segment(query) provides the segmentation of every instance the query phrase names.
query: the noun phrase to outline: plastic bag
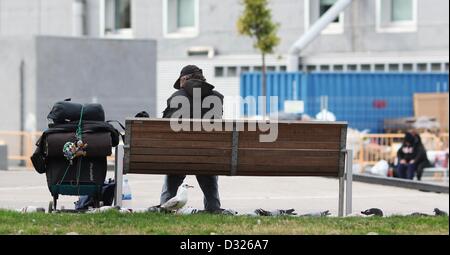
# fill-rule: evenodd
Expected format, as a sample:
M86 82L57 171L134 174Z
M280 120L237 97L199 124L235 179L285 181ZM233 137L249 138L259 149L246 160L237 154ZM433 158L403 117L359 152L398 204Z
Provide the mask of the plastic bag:
M384 160L380 160L372 167L370 171L372 174L386 177L388 176L388 172L389 166L388 162Z

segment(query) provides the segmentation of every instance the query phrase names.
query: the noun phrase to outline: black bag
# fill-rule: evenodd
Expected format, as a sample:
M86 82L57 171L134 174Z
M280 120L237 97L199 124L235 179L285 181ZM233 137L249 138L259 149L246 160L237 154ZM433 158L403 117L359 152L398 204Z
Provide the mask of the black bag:
M61 124L68 123L75 121L79 121L82 107L83 107L83 121L105 121L105 115L104 110L101 104L82 104L70 102L70 98L65 101L56 102L47 117L49 125L47 126L51 127L57 124Z
M111 143L112 147L116 147L119 143L119 137L120 133L115 127L110 124L106 122L94 121L83 121L82 126L83 134L94 133L110 133L111 137ZM53 126L45 131L40 138L43 142L40 143L43 152L45 150L44 146L46 139L49 134L56 133L66 133L68 132L75 133L78 127L78 120L70 123L53 125Z
M112 140L111 136L109 132L88 132L82 134L82 140L87 146L85 149L86 153L85 157L104 157L112 155ZM59 133L51 133L46 136L44 149L46 157L63 157L64 155L63 149L66 142L76 142L76 136L75 132L63 132Z
M103 184L100 201L103 201L103 205L106 206L111 206L113 203L115 191L115 184L114 180L110 179L108 181ZM86 210L90 207L95 207L95 203L94 198L95 197L87 195L85 196L80 196L78 201L76 202L75 203L75 210Z
M110 124L105 121L103 107L99 104L88 104L83 107L83 116L80 123L80 119L82 104L71 103L69 98L68 100L56 103L48 116L50 122L48 129L44 131L42 135L36 144L37 148L31 158L35 170L39 173L47 173L47 179L50 185L55 185L60 177L60 167L69 162L64 158L62 148L67 141L75 142L75 134L81 123L82 137L88 144L89 159L83 162L82 168L89 168L91 171L93 166L101 172L99 178L95 177L92 181L101 186L106 175L106 156L111 155L111 149L119 144L119 131ZM50 145L48 137L53 136ZM85 165L88 161L90 166Z
M32 163L36 171L40 174L42 174L46 172L46 158L44 154L42 152L40 146L37 146L37 147L31 158Z
M87 185L99 185L99 187L103 184L107 173L107 161L106 157L83 157L74 159L72 166L66 158L62 157L51 157L47 158L46 171L47 183L49 187L60 184L69 184L77 186L78 184Z

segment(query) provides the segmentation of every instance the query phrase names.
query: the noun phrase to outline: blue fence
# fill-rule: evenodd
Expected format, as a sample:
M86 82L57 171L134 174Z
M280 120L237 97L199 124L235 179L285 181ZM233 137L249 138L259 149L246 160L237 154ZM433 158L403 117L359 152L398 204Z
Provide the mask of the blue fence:
M281 73L267 73L267 96L278 96L278 111L284 111L284 100L303 100L305 104L305 113L314 117L321 109L320 96L328 96L328 109L335 114L338 120L347 121L351 127L360 130L368 129L372 132L382 132L384 119L407 117L413 116L413 94L418 93L449 92L449 74L413 73ZM262 95L260 73L246 73L241 75L241 97ZM245 115L252 111L247 106L241 111ZM270 108L269 99L267 99L267 111L272 113L275 109ZM258 110L256 114L262 114Z

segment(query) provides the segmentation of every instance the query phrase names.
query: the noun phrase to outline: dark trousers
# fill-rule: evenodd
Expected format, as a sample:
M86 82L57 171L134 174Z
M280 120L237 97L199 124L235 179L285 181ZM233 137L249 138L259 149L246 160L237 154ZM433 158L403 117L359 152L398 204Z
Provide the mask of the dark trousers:
M408 179L412 180L414 177L416 170L416 165L414 164L399 164L397 169L399 177L404 179Z
M220 201L218 189L218 176L197 175L196 177L202 191L204 195L204 204L205 210L213 212L219 210L221 206ZM161 205L170 199L175 196L178 188L183 182L186 176L182 175L166 175L160 199Z

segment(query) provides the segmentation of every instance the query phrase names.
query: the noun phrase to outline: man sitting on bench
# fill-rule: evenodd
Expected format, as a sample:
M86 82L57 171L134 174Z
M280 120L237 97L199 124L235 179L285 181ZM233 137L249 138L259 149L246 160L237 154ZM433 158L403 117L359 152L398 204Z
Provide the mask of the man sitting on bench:
M223 95L218 92L213 90L214 86L206 82L201 69L193 65L188 65L183 68L179 77L173 87L178 90L167 100L167 107L163 113L163 118L178 118L172 115L181 109L181 105L173 102L177 97L186 97L190 104L190 119L200 115L201 118L213 108L217 109L219 107L213 105L209 108L201 108L201 114L194 114L194 100L200 100L195 104L203 105L203 98L211 96L219 98L221 103L220 108L220 118L222 117L223 111ZM221 212L221 207L218 189L218 176L198 175L196 177L204 196L204 207L207 212ZM175 196L178 188L183 183L185 176L183 175L166 175L160 199L160 203L163 204L170 199ZM195 91L199 92L197 95Z

